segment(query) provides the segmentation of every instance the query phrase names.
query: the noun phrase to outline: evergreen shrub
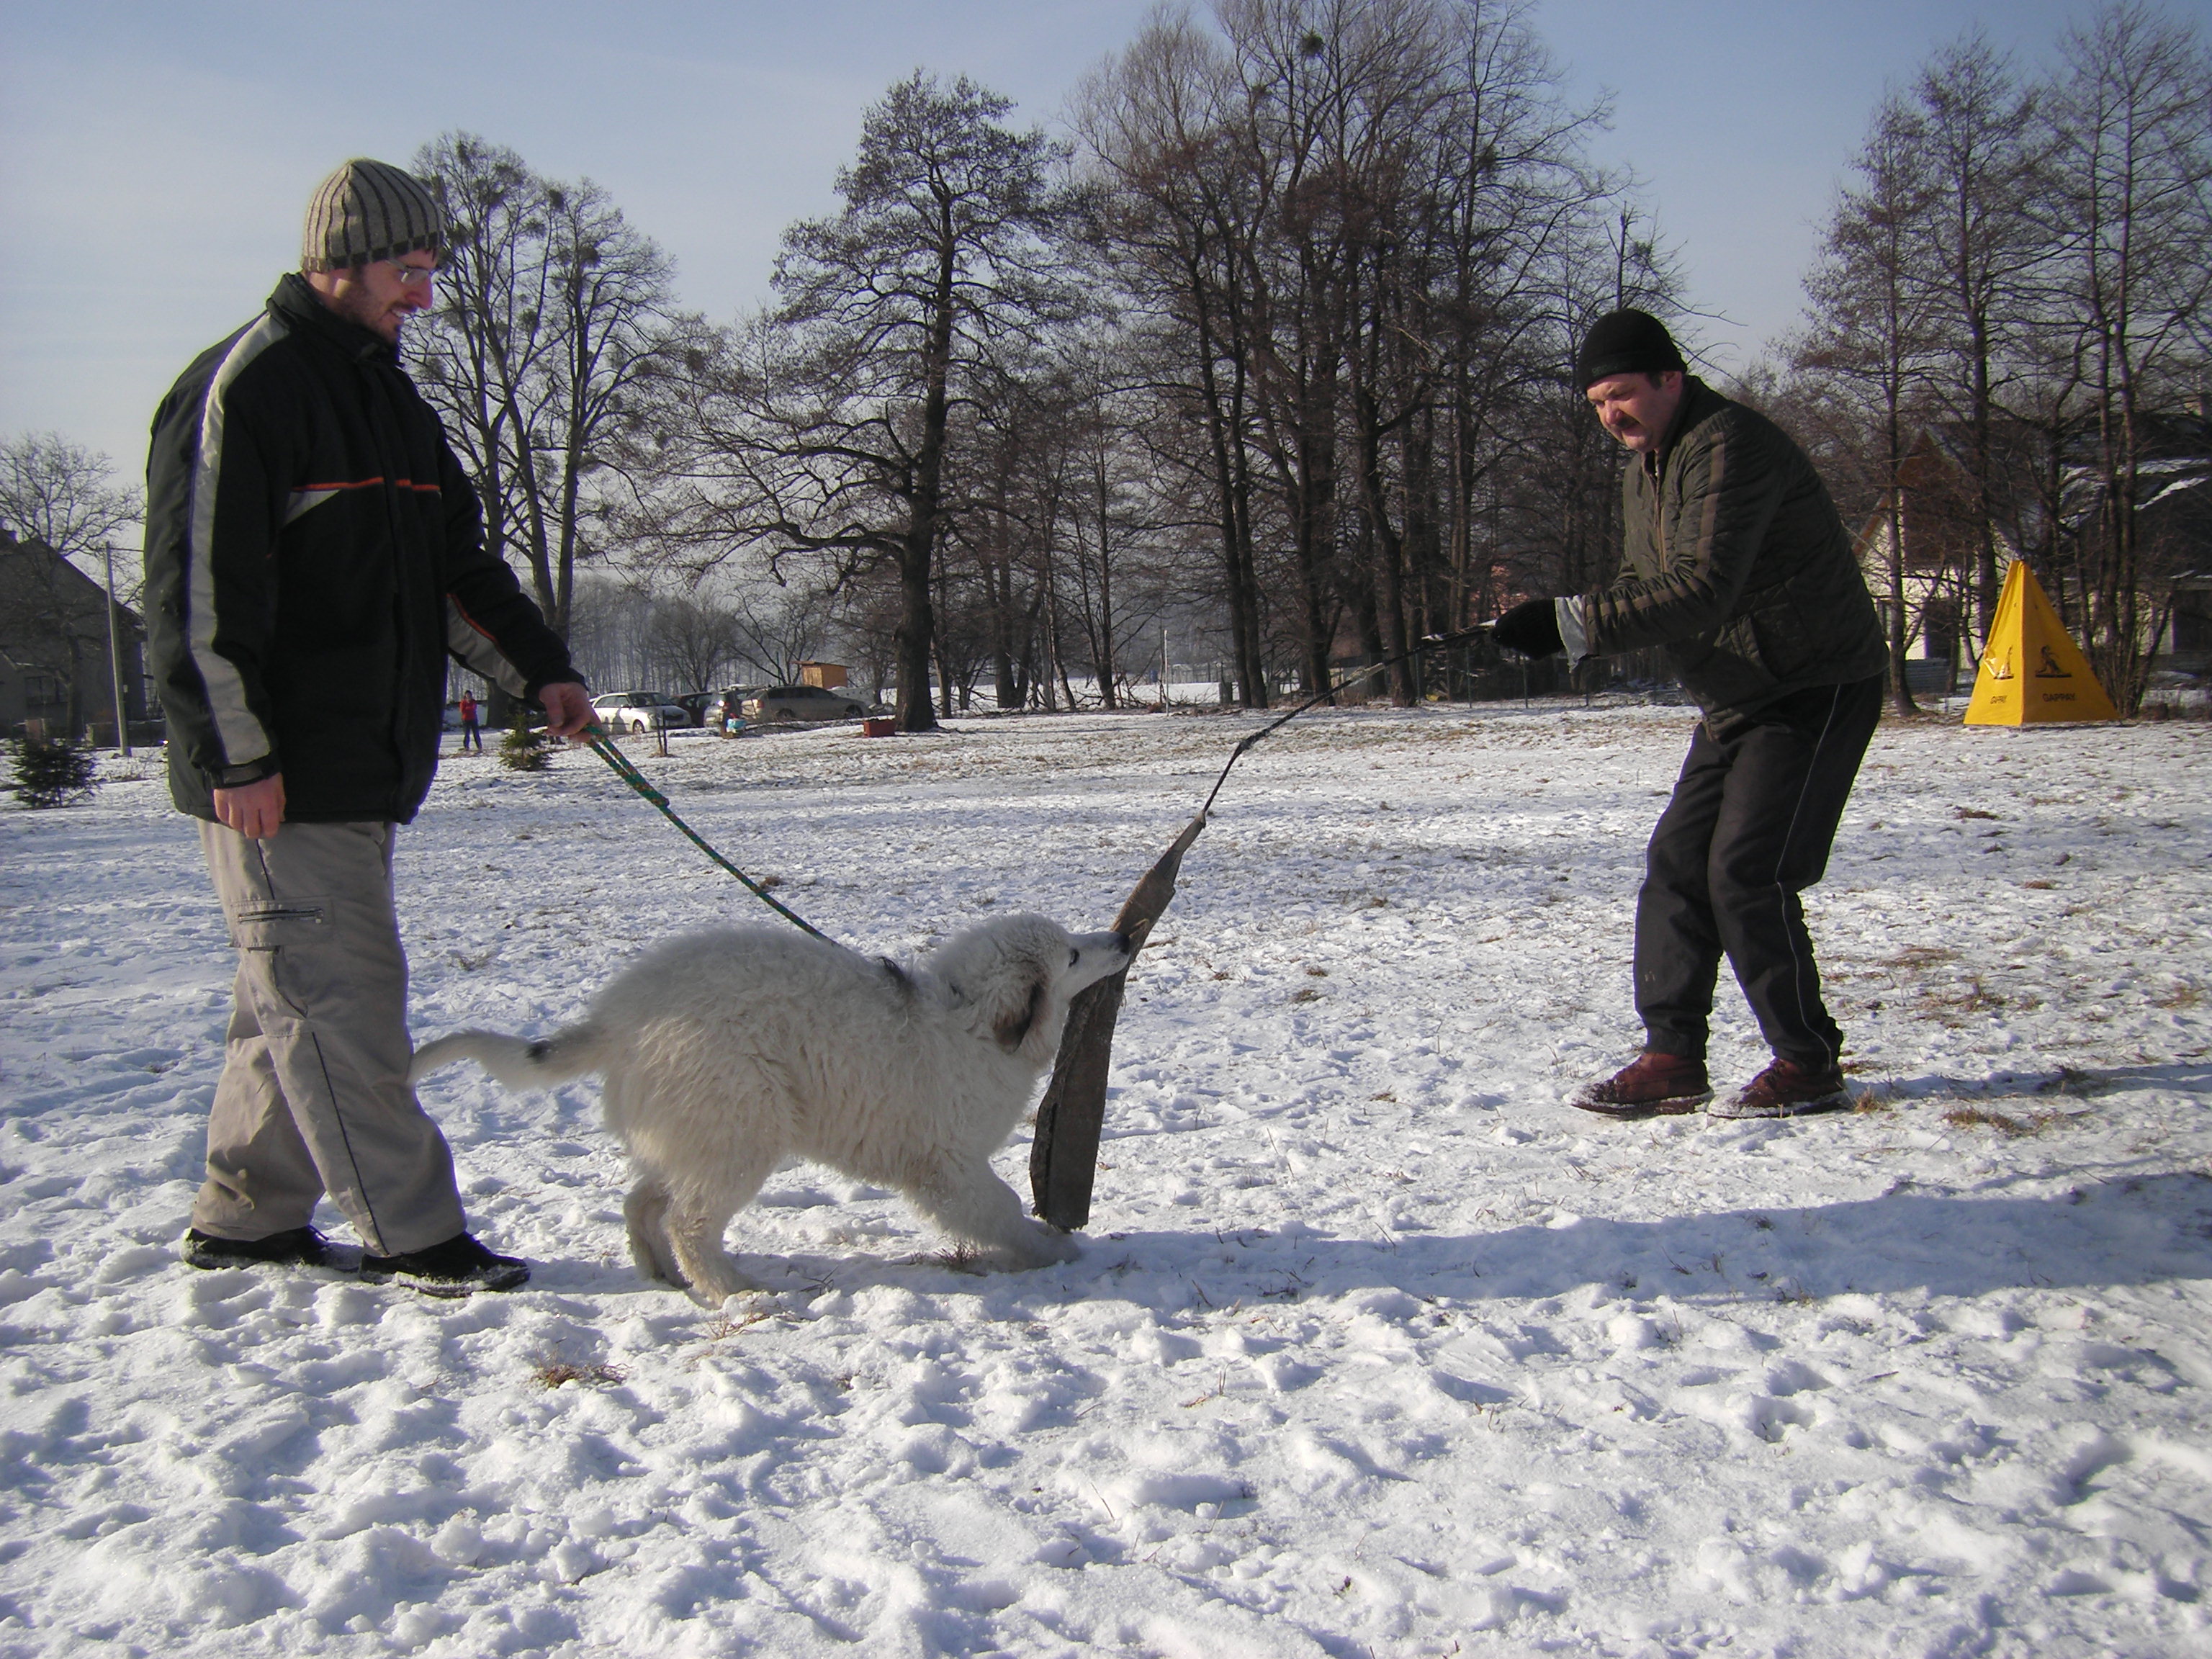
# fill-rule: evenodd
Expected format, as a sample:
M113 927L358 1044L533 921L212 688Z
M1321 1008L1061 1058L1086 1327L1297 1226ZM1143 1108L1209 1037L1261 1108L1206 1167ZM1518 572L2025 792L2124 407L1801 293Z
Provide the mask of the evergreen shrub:
M511 727L500 739L499 761L509 769L523 772L536 772L546 769L551 758L550 747L542 732L531 729L527 708L518 699L514 704Z
M27 808L39 809L57 807L90 797L97 785L94 755L88 750L68 739L26 737L14 744L13 767L15 780L11 791Z

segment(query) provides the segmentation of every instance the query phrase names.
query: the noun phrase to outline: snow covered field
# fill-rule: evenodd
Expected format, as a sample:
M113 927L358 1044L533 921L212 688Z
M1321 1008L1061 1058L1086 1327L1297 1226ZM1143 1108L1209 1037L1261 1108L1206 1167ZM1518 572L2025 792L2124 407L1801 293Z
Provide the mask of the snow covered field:
M1077 1264L1018 1277L957 1273L898 1200L812 1169L786 1170L732 1231L748 1269L787 1288L708 1313L632 1275L618 1220L623 1175L588 1085L514 1097L457 1066L424 1091L453 1139L473 1225L538 1264L528 1291L453 1304L310 1273L191 1273L175 1262L221 1057L231 967L190 834L143 757L84 807L0 818L0 1655L1129 1655L1225 1659L1431 1655L2205 1655L2212 1630L2212 725L1968 732L1947 719L1882 728L1812 915L1862 1095L1855 1114L1798 1123L1599 1123L1560 1103L1634 1048L1626 957L1641 848L1687 737L1684 708L1578 705L1310 715L1241 763L1130 986L1091 1229ZM963 722L940 737L862 741L849 728L628 748L699 830L825 931L873 952L908 950L980 915L1021 907L1097 927L1200 799L1247 718L1136 714ZM419 1038L465 1024L550 1030L637 947L678 928L775 920L582 752L535 778L455 759L398 854ZM1723 987L1716 1081L1743 1080L1764 1059L1732 988ZM1001 1166L1026 1191L1024 1131Z

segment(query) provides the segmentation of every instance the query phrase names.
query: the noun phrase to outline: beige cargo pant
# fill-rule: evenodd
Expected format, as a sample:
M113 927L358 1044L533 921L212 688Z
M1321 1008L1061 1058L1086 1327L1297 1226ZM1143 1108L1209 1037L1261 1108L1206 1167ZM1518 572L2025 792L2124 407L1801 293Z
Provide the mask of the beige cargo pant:
M194 1204L191 1225L215 1237L249 1241L307 1224L325 1191L372 1254L395 1255L456 1236L465 1226L448 1144L407 1084L411 1048L405 1017L407 971L392 896L392 858L395 826L381 823L285 823L273 838L258 842L204 820L202 844L239 959L225 1063L210 1118L205 1179Z

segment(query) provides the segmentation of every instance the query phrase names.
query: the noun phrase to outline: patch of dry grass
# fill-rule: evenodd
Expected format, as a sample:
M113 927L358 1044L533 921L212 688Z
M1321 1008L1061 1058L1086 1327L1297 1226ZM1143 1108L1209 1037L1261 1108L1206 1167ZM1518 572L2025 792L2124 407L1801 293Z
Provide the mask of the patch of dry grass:
M544 1389L554 1389L573 1382L602 1385L619 1384L625 1380L627 1373L620 1368L606 1364L578 1364L550 1356L543 1356L533 1364L531 1374L533 1381Z
M1960 951L1949 947L1929 945L1916 945L1907 947L1883 961L1885 966L1901 969L1924 969L1961 960Z
M2019 1117L1978 1107L1956 1107L1944 1112L1943 1122L1954 1128L1989 1127L2007 1137L2021 1137L2038 1134L2063 1121L2066 1114L2054 1111L2039 1112Z
M1968 1017L2002 1009L2008 1006L2008 998L1987 988L1978 976L1969 975L1961 984L1942 987L1923 987L1917 997L1925 1016L1944 1024L1954 1027L1965 1024Z
M718 1312L701 1334L704 1340L716 1341L736 1336L772 1318L773 1310L769 1308L756 1306L733 1312L727 1310Z
M927 1259L941 1267L955 1273L981 1276L985 1271L982 1252L977 1246L961 1240Z

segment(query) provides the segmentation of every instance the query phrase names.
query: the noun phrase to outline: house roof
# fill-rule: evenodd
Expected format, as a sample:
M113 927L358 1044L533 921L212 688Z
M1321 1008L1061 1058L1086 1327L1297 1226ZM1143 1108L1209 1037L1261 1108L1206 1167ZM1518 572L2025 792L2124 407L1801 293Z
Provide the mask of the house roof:
M41 581L51 580L58 584L72 610L100 611L105 602L106 590L101 583L38 538L20 539L4 525L0 525L0 557L17 554L40 563L35 577ZM4 592L0 592L0 637L21 643L27 635L9 614ZM118 603L116 607L128 631L142 641L145 635L143 617L131 608Z

